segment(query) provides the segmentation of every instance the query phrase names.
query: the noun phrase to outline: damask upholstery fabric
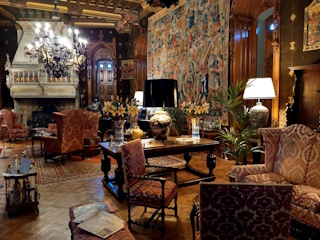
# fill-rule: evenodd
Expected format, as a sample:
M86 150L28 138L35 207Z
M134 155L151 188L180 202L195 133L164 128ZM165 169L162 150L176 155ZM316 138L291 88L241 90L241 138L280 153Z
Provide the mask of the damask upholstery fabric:
M259 165L237 166L232 167L232 171L236 176L237 181L248 182L256 182L273 181L280 182L284 179L294 185L292 209L294 209L291 216L296 220L313 227L320 229L319 195L320 185L320 134L314 131L308 127L300 124L296 124L288 127L280 131L279 137L274 137L274 142L269 138L270 141L266 141L266 163L264 167ZM270 137L269 128L259 129L259 132L265 136ZM273 161L270 156L274 156L274 166L271 166L271 171L262 172L263 170L270 169L266 165ZM271 128L270 132L275 132ZM277 149L275 156L275 149Z
M122 150L121 152L122 156L122 160L124 173L124 177L127 188L129 188L139 181L140 180L134 179L132 178L128 180L128 176L131 175L147 175L145 164L146 164L145 157L141 141L141 139L136 139L122 146Z
M282 184L290 184L290 182L286 181L280 174L274 173L264 173L262 174L256 174L245 176L242 181L242 182L249 183L257 183Z
M300 206L295 204L292 204L291 217L296 220L307 225L317 229L320 229L319 225L320 221L320 214L315 214L315 212L311 210Z
M306 172L310 158L311 150L315 140L317 133L305 125L292 125L284 129L281 134L278 146L277 154L275 160L273 171L280 174L287 180L295 184L304 184L305 180Z
M133 186L130 191L130 195L129 200L131 204L144 206L156 208L161 208L162 187L160 182L159 181L147 180L143 180L145 181L140 181ZM168 207L170 203L175 196L177 192L178 191L177 186L174 182L168 181L166 181L164 188L165 188L164 192L165 196L165 207Z
M318 188L320 188L320 134L316 134L316 136L314 140L314 145L313 143L311 153L310 155L308 167L306 172L305 183L307 185L312 186Z
M263 140L265 144L265 153L266 151L265 158L265 164L269 170L270 171L272 171L276 157L278 146L279 141L282 130L283 129L277 128L260 128L259 130L258 128L258 133L263 136Z
M238 166L240 165L234 166L232 168L232 173L234 173L236 178L236 182L241 182L245 176L251 175L254 174L258 174L269 173L270 171L266 164L257 164L253 165L246 165Z
M82 111L83 110L76 109L68 111L66 114L60 113L55 112L53 113L55 121L57 124L57 137L47 136L43 136L42 140L44 144L44 152L60 154L64 154L78 151L83 150L84 132L83 127L84 129L84 115Z
M202 240L225 239L289 239L290 216L292 195L292 185L276 185L248 184L234 183L236 184L220 183L206 183L200 182L200 234Z
M98 130L99 126L100 114L95 112L88 111L84 111L85 120L84 127L85 128L84 133L84 137L87 138L94 138L98 136Z
M76 207L81 206L86 204L82 204L80 205L74 206L70 208L69 209L69 213L70 219L69 226L71 231L71 235L72 235L71 239L76 240L101 240L101 238L90 233L79 228L77 223L72 222L75 218L73 210ZM126 226L125 228L107 238L109 240L133 240L135 239ZM121 218L120 212L116 211L117 212L113 213L115 215L120 218Z
M315 212L319 212L320 208L320 189L312 187L313 186L299 185L294 185L293 188L293 204L295 204L308 209Z
M7 138L11 139L15 138L26 137L28 136L28 131L23 124L21 124L17 123L18 117L19 117L17 113L11 111L6 109L4 109L0 111L0 117L2 132L1 137L3 138Z

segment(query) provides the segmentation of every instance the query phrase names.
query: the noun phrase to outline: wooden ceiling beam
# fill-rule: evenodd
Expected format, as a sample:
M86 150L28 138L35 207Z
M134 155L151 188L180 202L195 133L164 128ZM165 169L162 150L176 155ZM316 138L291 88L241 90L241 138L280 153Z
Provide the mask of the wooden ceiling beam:
M0 7L0 13L6 17L6 19L7 17L9 21L14 24L15 22L15 16L13 15L2 7Z
M116 1L113 6L113 9L115 9L121 4L125 1L123 0L116 0Z
M72 2L68 0L69 1L60 1L57 6L58 10L60 6L68 9L68 13L74 15L81 15L82 10L84 9L88 10L93 11L108 13L114 13L114 9L102 6L98 6L91 4L90 5L90 1L78 3L76 1L72 1ZM18 8L32 8L27 6L39 4L40 8L36 8L39 10L50 11L54 8L54 4L51 2L46 1L42 0L19 0L19 4L18 2L17 4L15 0L0 0L0 5L5 6L10 6Z
M103 0L98 0L95 5L98 6L100 5Z
M114 0L107 0L104 5L104 6L108 6L111 2L112 1Z

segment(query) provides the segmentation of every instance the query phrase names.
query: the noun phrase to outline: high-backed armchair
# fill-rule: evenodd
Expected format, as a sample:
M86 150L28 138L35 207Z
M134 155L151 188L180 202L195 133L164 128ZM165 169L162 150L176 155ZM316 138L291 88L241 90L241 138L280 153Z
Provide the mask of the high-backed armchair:
M84 112L84 138L96 138L98 135L99 122L100 118L100 114L95 112L85 111ZM49 123L46 131L49 133L53 133L53 134L57 135L57 123ZM61 113L65 114L71 110L69 109L65 109L67 110L63 110L59 113Z
M176 217L177 213L177 193L178 191L176 183L176 168L175 171L175 182L168 181L164 178L160 177L151 177L147 175L146 169L146 162L141 140L142 139L136 139L124 145L121 150L125 181L127 189L128 199L128 226L131 230L131 224L135 224L160 230L163 237L165 230L164 218L165 216L164 208L174 209ZM153 214L148 222L141 223L131 220L131 205L135 205L154 208L157 209L155 213L161 210L161 227L151 225L150 223L156 214ZM175 207L169 207L169 205L174 198L175 202ZM155 166L147 165L149 167L158 167L160 166Z
M83 111L78 109L74 109L69 111L66 113L55 112L53 113L55 121L57 124L57 137L49 136L43 136L42 140L44 144L45 162L54 155L61 155L61 159L63 163L63 155L70 155L74 153L81 153L83 160L83 156L82 152L83 150L84 134L84 116Z
M274 184L256 184L234 183L210 183L200 182L200 231L196 231L196 239L206 240L219 239L289 239L290 217L292 194L292 186L287 184L276 185Z
M84 111L85 120L84 129L84 137L87 138L94 138L98 137L98 130L99 126L100 114L96 112L86 111Z
M17 113L11 111L6 109L2 109L0 112L0 119L2 131L1 138L6 138L10 140L17 138L27 137L28 135L28 131L23 124L21 124L17 123L18 115Z

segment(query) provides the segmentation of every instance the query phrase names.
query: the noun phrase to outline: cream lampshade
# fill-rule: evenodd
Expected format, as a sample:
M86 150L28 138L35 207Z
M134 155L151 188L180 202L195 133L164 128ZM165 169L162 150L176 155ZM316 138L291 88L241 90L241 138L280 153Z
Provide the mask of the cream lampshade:
M273 83L271 78L250 78L252 79L248 79L246 88L245 89L243 97L244 100L249 100L256 99L258 100L255 106L252 107L249 112L250 112L251 118L251 123L254 128L266 127L268 121L269 113L269 109L262 105L262 103L259 99L271 99L275 98L275 93Z
M143 91L136 91L134 95L134 98L138 101L137 105L140 106L144 105L143 104Z

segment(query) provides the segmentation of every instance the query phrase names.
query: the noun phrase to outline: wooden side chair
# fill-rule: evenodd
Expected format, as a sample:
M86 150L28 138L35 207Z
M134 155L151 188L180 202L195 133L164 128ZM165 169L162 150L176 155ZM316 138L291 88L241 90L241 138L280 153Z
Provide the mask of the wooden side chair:
M174 170L174 176L175 182L170 181L166 181L166 179L161 177L152 177L147 175L146 167L170 168L168 167L150 165L146 165L145 157L141 141L140 139L136 139L122 146L121 150L124 173L125 183L127 188L128 200L128 226L131 230L131 224L136 224L145 227L153 228L161 231L161 235L164 236L165 230L165 208L173 209L176 217L177 213L177 194L178 190L176 182L177 180L176 174L178 169L171 168ZM145 206L145 211L148 207L157 209L156 210L147 222L139 222L131 220L131 205ZM161 226L151 225L151 222L156 215L161 209ZM169 207L169 205L174 198L175 207Z
M207 240L218 239L288 239L290 235L290 230L292 191L292 185L288 184L257 184L235 183L208 183L200 182L200 204L199 214L200 230L195 233L195 239Z

